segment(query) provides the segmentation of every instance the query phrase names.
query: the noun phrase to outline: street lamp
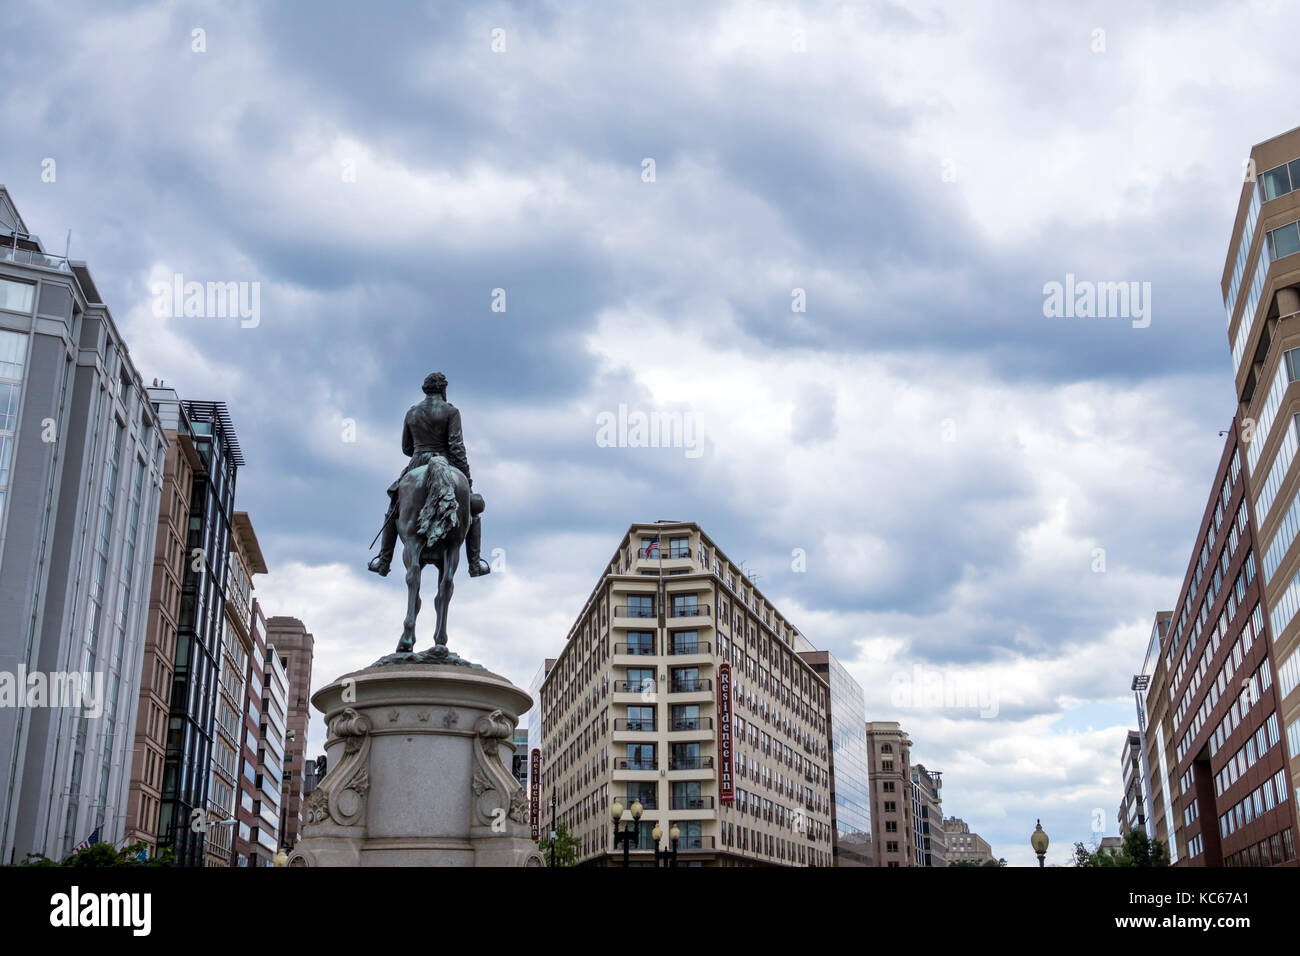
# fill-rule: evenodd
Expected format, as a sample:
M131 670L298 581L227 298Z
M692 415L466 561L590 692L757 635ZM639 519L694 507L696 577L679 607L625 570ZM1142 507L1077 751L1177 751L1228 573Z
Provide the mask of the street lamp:
M289 858L282 846L277 853L273 860L273 867L287 867L289 862Z
M623 867L629 867L629 853L631 844L638 840L639 830L639 820L643 811L643 807L639 800L635 800L630 807L632 821L624 828L620 830L620 824L625 810L621 802L616 799L611 809L614 831L614 840L615 850L621 843L623 850Z
M655 859L656 867L660 866L660 860L664 861L662 865L666 867L677 867L677 844L681 835L678 826L674 824L670 830L671 850L661 850L660 846L663 835L662 829L657 823L652 832L652 836L655 844Z
M1044 866L1044 859L1049 843L1049 838L1046 832L1042 829L1041 820L1038 820L1036 828L1034 832L1031 836L1031 845L1038 858L1040 867Z

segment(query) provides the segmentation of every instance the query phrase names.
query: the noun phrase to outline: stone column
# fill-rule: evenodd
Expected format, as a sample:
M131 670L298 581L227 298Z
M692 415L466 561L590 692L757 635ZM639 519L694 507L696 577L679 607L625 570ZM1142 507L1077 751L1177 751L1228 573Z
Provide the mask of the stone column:
M505 679L474 664L421 662L413 655L393 655L372 666L341 677L313 694L311 703L324 714L329 731L326 746L328 772L308 799L303 836L290 858L289 866L544 866L544 861L529 833L527 797L510 770L517 717L531 706L531 697Z

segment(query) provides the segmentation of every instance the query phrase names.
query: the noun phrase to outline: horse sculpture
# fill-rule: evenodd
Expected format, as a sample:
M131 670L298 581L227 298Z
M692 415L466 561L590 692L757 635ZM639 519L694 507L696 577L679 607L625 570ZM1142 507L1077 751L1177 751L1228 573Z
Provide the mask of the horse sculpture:
M474 515L471 506L472 499L482 500L478 495L471 495L469 483L461 472L439 456L433 456L428 464L417 466L403 475L398 484L396 527L402 545L408 595L408 607L401 638L397 646L398 654L412 651L415 641L415 622L421 606L420 592L423 567L433 564L438 570L438 584L434 603L437 615L434 646L445 649L448 640L447 623L449 605L454 589L454 575L459 565L460 551ZM443 500L431 506L427 495L439 485L443 487Z

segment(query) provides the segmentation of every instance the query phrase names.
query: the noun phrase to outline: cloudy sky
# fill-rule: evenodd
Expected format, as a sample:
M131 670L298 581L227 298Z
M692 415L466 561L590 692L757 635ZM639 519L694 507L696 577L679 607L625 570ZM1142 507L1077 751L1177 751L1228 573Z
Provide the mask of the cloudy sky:
M399 423L427 371L444 370L463 417L476 488L486 496L485 550L500 549L496 574L458 584L451 646L526 686L544 656L553 654L630 521L695 519L813 642L834 652L863 684L870 718L900 720L914 739L914 758L944 772L945 812L963 817L1014 864L1026 864L1036 817L1054 838L1048 862L1066 862L1071 841L1092 841L1093 807L1114 833L1123 733L1136 720L1129 686L1156 612L1174 602L1234 405L1219 278L1249 146L1293 126L1295 16L1281 3L1176 3L1141 11L1126 3L565 3L411 3L378 16L366 3L21 3L8 10L0 63L0 178L46 246L87 260L145 378L161 377L187 397L227 401L245 453L237 504L250 512L272 571L256 583L267 613L300 616L316 636L316 687L393 649L401 626L403 584L363 570L400 456ZM1150 283L1150 320L1044 317L1044 284L1078 280ZM188 281L260 283L258 319L156 316L151 289L179 274ZM700 455L677 448L601 447L597 416L678 411L700 428ZM985 707L927 706L904 692L932 682L983 695Z

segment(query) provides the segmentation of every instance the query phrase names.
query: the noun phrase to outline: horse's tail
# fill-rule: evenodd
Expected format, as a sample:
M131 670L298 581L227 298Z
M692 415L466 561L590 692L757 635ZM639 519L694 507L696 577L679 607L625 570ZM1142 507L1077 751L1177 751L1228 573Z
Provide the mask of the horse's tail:
M460 523L458 502L456 490L456 475L452 466L439 456L433 456L428 463L423 480L424 488L424 500L415 526L424 541L426 550L434 548L454 531Z

